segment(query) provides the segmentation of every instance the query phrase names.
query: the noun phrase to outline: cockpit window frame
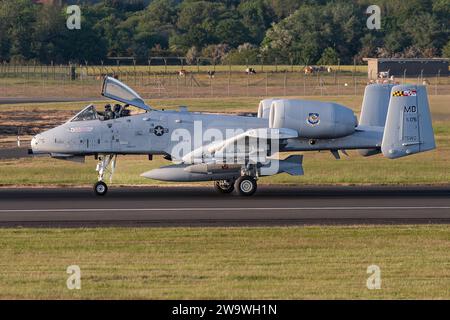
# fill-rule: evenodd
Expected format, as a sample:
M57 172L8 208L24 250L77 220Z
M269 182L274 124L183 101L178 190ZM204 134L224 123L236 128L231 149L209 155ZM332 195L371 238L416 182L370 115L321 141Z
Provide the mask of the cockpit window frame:
M96 109L94 105L92 103L84 108L68 121L69 122L81 122L88 121L99 120L98 114ZM93 119L89 119L77 120L78 117L84 113L84 112L89 109L93 109L94 113L93 111L94 118Z

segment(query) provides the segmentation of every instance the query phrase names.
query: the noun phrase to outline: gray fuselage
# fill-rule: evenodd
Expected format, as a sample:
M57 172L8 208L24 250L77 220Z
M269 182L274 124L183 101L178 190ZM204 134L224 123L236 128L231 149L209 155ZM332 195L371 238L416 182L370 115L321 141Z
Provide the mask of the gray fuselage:
M153 111L125 117L103 121L98 119L82 121L70 121L36 136L32 139L32 149L35 154L43 153L57 155L129 154L166 154L178 158L199 146L208 144L213 141L222 140L249 129L268 128L268 119L248 116L196 113L184 111L165 111L153 110ZM378 148L381 144L383 133L383 127L371 127L363 128L359 127L353 134L344 137L332 139L315 139L312 144L312 139L297 138L288 140L282 147L280 151L305 151L338 149L360 149L364 148L373 149ZM181 140L189 146L181 155L174 151Z

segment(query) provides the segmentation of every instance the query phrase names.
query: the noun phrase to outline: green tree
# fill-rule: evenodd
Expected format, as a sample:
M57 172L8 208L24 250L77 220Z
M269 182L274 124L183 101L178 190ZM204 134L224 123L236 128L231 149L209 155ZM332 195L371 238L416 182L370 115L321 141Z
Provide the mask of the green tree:
M249 41L254 44L259 45L264 38L265 33L274 19L275 14L270 6L268 6L266 1L262 0L250 0L241 2L237 9L239 13L242 18L242 22L246 29L248 33Z
M338 64L339 58L339 57L335 49L330 47L327 47L322 54L321 58L319 59L318 64L323 65L334 65Z
M34 58L34 55L32 49L33 35L32 31L36 18L37 7L32 2L24 0L3 0L0 4L0 20L2 20L2 40L0 41L2 44L2 52L9 58L20 60L28 60Z
M446 45L443 47L442 52L442 56L445 57L450 58L450 41L448 41Z
M217 39L224 43L228 44L233 47L237 47L240 44L249 41L250 39L248 35L248 31L244 25L238 19L234 19L230 18L231 19L227 19L220 21L217 25L215 35Z

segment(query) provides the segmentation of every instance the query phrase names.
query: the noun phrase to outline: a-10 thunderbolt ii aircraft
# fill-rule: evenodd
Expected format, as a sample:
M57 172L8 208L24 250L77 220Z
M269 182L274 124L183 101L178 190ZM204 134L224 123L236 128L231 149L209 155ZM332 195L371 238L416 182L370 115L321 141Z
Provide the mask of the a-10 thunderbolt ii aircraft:
M143 177L159 180L184 182L195 181L213 181L218 192L229 193L236 189L240 195L250 196L256 191L258 177L284 173L294 175L303 175L302 155L291 155L280 161L275 155L282 152L298 152L328 150L339 160L339 152L356 148L363 157L381 153L388 158L393 159L433 149L435 145L426 88L419 85L372 84L366 87L359 123L352 109L335 103L287 99L268 99L261 101L257 116L243 116L189 112L182 106L179 111L156 110L147 105L137 93L116 79L106 76L102 89L103 96L125 104L124 109L130 104L144 111L130 116L129 112L117 112L97 110L93 105L89 105L64 124L35 136L32 140L30 154L48 154L55 158L82 162L86 156L94 156L97 160L98 181L93 188L97 195L106 195L108 188L104 181L107 175L113 176L117 155L144 154L151 160L153 155L161 154L175 164L142 173Z

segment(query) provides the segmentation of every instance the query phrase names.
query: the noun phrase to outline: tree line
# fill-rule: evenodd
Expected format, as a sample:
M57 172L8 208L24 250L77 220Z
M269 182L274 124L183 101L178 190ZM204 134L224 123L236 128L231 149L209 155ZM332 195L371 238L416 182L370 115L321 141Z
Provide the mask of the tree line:
M18 62L61 63L71 62L97 64L112 57L131 57L146 62L150 56L185 56L187 63L196 64L201 56L215 63L243 64L268 63L303 64L344 64L361 63L363 57L450 57L449 27L450 15L450 0L376 0L377 4L381 9L381 29L367 29L367 8L374 0L357 0L353 1L331 0L156 0L145 1L127 0L79 1L81 9L81 30L69 30L66 26L67 15L66 8L53 5L39 5L30 0L0 0L0 61Z

